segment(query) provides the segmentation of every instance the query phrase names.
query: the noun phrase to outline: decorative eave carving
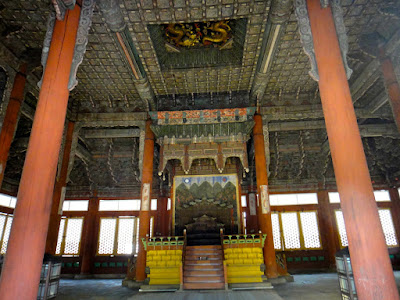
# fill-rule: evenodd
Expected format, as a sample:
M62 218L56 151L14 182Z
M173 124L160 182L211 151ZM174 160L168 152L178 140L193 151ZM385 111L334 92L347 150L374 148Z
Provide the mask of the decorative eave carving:
M289 18L291 13L292 7L292 0L274 0L271 5L270 14L270 19L272 23L282 23L286 22Z
M73 57L68 85L69 91L73 90L78 83L76 79L77 70L80 64L82 63L83 57L86 51L86 46L88 42L88 35L90 27L92 23L92 18L95 2L95 0L82 0L82 6L81 10L79 23ZM56 12L51 11L49 17L45 38L43 43L42 56L41 61L43 68L43 74L41 79L38 83L38 87L41 88L42 83L45 70L47 62L48 55L50 48L54 27L56 19Z
M56 12L56 16L58 20L63 20L67 9L71 10L75 7L76 1L77 0L52 0L55 12Z
M310 59L311 67L309 74L315 81L319 81L318 69L315 56L313 40L307 7L306 0L295 0L295 10L298 21L298 26L300 35L300 39L303 46L304 51L309 58ZM343 18L343 12L340 4L340 0L321 0L321 6L326 9L330 3L335 26L342 57L343 63L348 80L353 72L349 67L347 62L348 42L346 31Z
M214 160L216 166L219 172L222 173L225 167L226 161L229 157L236 157L241 160L243 167L246 172L249 172L249 168L247 152L247 145L246 141L230 141L232 142L214 143L201 143L185 145L186 144L163 144L160 149L160 162L158 172L160 177L163 173L169 160L179 160L185 173L188 174L194 160L197 159L202 159L206 158Z

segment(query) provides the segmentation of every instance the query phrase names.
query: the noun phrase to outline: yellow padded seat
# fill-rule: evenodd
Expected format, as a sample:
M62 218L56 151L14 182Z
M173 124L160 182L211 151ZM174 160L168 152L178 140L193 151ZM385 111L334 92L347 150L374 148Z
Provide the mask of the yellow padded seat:
M243 259L243 263L246 264L253 264L253 260L251 259Z
M245 253L251 253L252 252L252 248L242 248L242 252Z
M168 261L172 260L170 255L163 255L165 256L161 256L161 259L164 261Z
M234 260L233 259L229 259L225 261L227 265L233 265L234 264Z
M247 254L244 254L242 253L238 255L238 258L241 259L247 259Z
M149 261L145 264L149 267L155 267L157 264L157 262L155 261Z
M159 256L155 255L157 256L153 256L152 259L154 261L161 261L161 258L163 257Z
M171 255L171 260L177 261L182 259L182 257L178 255Z
M146 256L146 261L153 261L153 256Z
M258 258L257 253L249 253L248 256L249 259L254 259Z
M228 248L224 250L225 255L226 254L229 254L233 252L233 249L232 248Z
M161 256L166 255L166 253L167 255L166 250L157 250L156 253L156 255Z
M175 266L176 266L176 262L172 260L171 261L167 261L166 264L166 266L170 267Z
M254 253L258 253L262 254L262 249L260 248L252 248L252 252Z
M166 265L166 261L157 261L157 267L161 267L159 266L165 267Z
M263 262L263 260L261 259L253 259L252 262L253 260L253 264L262 264Z
M232 248L234 249L234 253L243 253L242 248Z
M234 262L234 264L243 264L243 259L236 259L232 262Z

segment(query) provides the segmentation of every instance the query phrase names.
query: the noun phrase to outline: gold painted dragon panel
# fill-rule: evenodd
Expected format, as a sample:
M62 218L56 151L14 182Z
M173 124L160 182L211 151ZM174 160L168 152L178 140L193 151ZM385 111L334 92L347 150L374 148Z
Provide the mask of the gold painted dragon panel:
M208 48L217 47L221 49L229 49L232 47L233 37L233 33L232 26L234 26L234 20L224 20L222 21L194 22L195 23L179 23L163 25L164 35L166 42L167 50L173 51L173 47L182 48Z

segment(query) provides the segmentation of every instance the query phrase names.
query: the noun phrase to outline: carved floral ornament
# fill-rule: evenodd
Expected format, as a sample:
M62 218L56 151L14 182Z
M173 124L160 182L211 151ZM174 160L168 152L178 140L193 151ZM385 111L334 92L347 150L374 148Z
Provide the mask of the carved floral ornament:
M310 58L311 69L308 74L316 81L319 81L319 76L314 49L313 39L307 6L307 0L295 0L295 10L298 22L298 27L301 41L305 54ZM346 31L343 18L343 12L341 7L340 0L320 0L321 4L321 7L326 8L330 5L333 17L338 40L342 56L343 63L348 80L353 72L349 67L347 62L348 42Z

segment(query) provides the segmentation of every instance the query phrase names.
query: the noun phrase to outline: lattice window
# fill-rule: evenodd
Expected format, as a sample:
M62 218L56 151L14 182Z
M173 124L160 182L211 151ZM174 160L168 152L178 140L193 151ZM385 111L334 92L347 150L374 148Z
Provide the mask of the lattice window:
M282 249L281 238L280 226L279 221L279 214L277 213L273 213L271 214L272 226L273 233L274 247L275 249L280 250Z
M79 252L81 237L83 221L83 218L69 218L66 227L64 251L64 254L68 254L72 255L75 254L79 254Z
M117 219L101 218L100 224L99 245L98 250L98 254L113 254L114 252L115 235L116 231L116 227Z
M81 240L82 231L83 223L83 217L77 218L62 218L60 222L60 226L58 234L56 250L56 255L79 255Z
M135 220L134 216L129 218L123 218L119 219L118 234L118 243L117 254L131 254L133 250L134 234L134 226Z
M56 253L57 255L61 254L61 251L63 239L64 238L63 236L65 228L65 224L66 220L65 218L62 218L60 222L59 230L58 235L56 250Z
M243 207L247 207L247 200L246 195L241 195L241 206Z
M139 242L139 218L128 216L122 216L118 218L100 218L100 228L98 249L97 251L98 255L126 255L136 253L138 252ZM153 228L151 226L151 234Z
M288 213L281 213L282 226L283 230L283 234L285 246L286 249L300 249L301 247L300 238L300 234L298 221L298 217L296 212L292 212Z
M304 242L304 247L308 249L317 248L315 249L321 248L321 245L319 232L318 225L317 216L316 212L300 212L300 219Z
M7 215L4 214L0 215L0 245L1 247L0 252L1 254L5 254L7 249L10 232L13 219L13 215Z
M344 247L348 246L347 234L346 232L344 220L342 212L343 211L337 210L335 212L337 224L341 246Z
M379 209L378 211L381 223L385 238L387 246L397 246L398 244L395 231L391 214L390 209ZM345 226L342 210L336 210L335 213L338 227L341 246L344 247L348 246L347 236Z
M392 218L391 213L389 209L380 209L379 211L379 215L383 230L384 233L387 246L397 246L398 244L394 227Z

